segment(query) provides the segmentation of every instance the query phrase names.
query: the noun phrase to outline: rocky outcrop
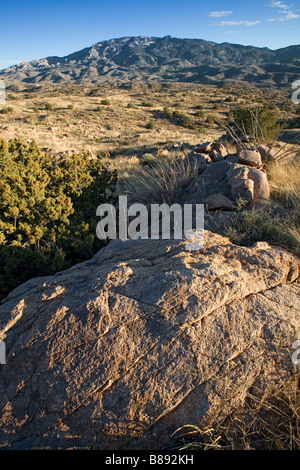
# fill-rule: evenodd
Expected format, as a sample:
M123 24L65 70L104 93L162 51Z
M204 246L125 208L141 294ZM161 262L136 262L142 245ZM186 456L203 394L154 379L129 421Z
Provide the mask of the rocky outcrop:
M215 198L220 194L231 201L231 208L237 201L242 200L250 207L256 207L268 204L270 200L270 188L266 172L262 168L262 155L270 155L270 149L261 145L258 150L240 149L234 154L228 154L223 144L219 141L207 142L196 147L193 151L188 154L180 164L184 164L185 172L187 168L192 170L190 183L182 193L181 198L181 202L186 203L203 203L207 205L208 210L216 210L215 204L206 204L207 199ZM227 210L228 204L222 205L217 209L223 209ZM198 175L194 172L198 170Z
M248 393L268 395L275 391L291 377L296 368L291 359L291 345L300 335L300 286L295 282L299 276L299 262L284 250L261 243L249 248L235 246L222 236L205 231L205 244L200 251L186 251L184 241L157 240L113 241L90 260L51 277L32 279L13 291L0 305L0 339L6 343L6 365L0 365L0 447L10 449L160 449L168 444L171 433L184 424L214 425L243 405Z

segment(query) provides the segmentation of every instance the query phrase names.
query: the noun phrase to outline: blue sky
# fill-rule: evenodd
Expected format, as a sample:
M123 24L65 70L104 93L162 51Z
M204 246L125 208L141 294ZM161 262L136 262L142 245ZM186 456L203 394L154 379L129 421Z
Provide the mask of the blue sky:
M63 56L103 40L128 36L161 36L169 35L182 38L199 38L219 43L226 42L263 47L274 49L300 43L300 0L253 0L244 2L240 0L122 0L54 0L50 1L24 0L0 1L1 26L0 31L0 69L26 60L28 61L54 55Z

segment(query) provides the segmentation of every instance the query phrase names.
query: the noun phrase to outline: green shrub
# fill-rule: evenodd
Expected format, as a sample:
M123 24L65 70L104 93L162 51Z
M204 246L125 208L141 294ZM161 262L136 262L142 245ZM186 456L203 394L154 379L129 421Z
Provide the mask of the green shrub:
M111 100L106 99L102 99L104 100L101 100L100 104L105 106L109 106L111 104L110 101Z
M168 108L170 107L164 107L164 110L163 111L166 117L170 119L172 118L173 114L173 112Z
M88 153L73 154L53 165L53 157L43 153L33 140L29 145L18 139L7 141L0 139L0 298L6 296L10 290L34 276L48 275L91 257L103 245L96 235L96 208L103 202L115 202L114 193L117 181L116 172L108 168L108 156L91 160Z
M51 103L47 103L45 104L45 108L47 111L51 111L53 108L52 104Z
M213 117L210 113L208 116L207 114L206 121L208 124L214 124L215 122L215 120L214 115Z
M280 126L279 117L276 111L263 107L256 108L242 108L231 111L229 124L234 130L238 136L246 135L255 137L261 142L270 142L277 137L280 131Z
M197 110L194 114L194 116L203 118L205 115L205 114L204 110Z
M154 122L151 121L146 124L146 128L151 130L155 129L156 126Z
M141 163L144 167L146 165L151 166L155 166L157 163L156 157L149 153L146 153L142 156Z
M148 101L143 101L141 104L142 107L152 107L153 105L154 104Z
M11 107L5 107L7 108L2 108L1 110L1 114L9 114L13 113L13 108Z
M184 127L191 129L195 129L196 127L193 121L190 117L183 113L177 110L173 112L167 107L166 108L165 106L164 111L165 116L173 122Z

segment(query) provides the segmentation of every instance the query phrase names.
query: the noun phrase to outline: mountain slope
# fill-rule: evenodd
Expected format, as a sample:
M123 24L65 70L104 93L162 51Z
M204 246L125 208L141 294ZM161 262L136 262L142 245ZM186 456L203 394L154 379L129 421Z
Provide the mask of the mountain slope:
M274 51L267 48L261 48L225 43L219 44L199 39L181 39L167 36L162 38L150 37L127 37L100 42L92 46L64 57L49 57L12 66L0 72L0 78L9 82L14 81L29 83L93 83L116 80L122 81L139 80L178 81L208 83L221 83L225 81L244 81L264 85L275 85L280 86L289 85L300 76L300 45L292 46Z

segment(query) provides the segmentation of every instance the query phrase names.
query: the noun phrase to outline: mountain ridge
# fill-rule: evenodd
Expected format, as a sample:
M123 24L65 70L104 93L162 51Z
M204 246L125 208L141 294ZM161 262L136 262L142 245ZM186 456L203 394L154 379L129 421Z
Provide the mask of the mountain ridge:
M217 43L200 39L178 38L167 36L161 38L140 36L134 37L125 37L102 41L62 57L56 56L51 56L14 65L0 71L0 78L10 82L63 84L64 83L96 83L116 81L133 81L137 80L150 81L193 82L218 84L229 81L241 81L266 86L288 86L300 76L300 45L294 45L274 50L265 47L261 48L228 43Z

